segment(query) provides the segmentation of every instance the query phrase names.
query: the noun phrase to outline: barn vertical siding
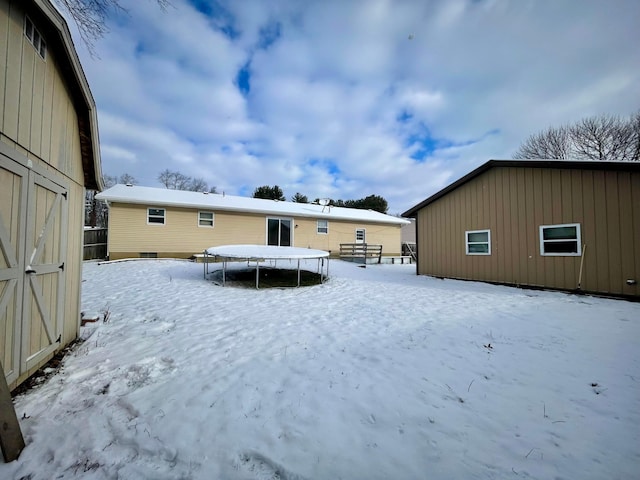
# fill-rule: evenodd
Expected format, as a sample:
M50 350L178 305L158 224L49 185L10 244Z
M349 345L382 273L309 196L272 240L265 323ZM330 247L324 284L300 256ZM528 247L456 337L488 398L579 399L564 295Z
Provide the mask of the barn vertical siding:
M63 314L62 337L58 348L62 348L77 337L80 324L80 298L84 193L84 176L77 108L87 108L71 73L65 53L59 49L62 42L54 24L42 24L47 20L41 11L30 11L35 8L32 3L19 0L0 0L0 139L2 150L6 157L30 171L30 175L41 175L66 189L65 212L67 224L63 232L59 223L54 228L50 243L44 245L43 259L47 261L55 258L54 251L65 249L64 283L59 290L52 277L41 276L42 292L46 308L53 312L60 310ZM36 51L24 34L25 15L29 16L48 45L44 60ZM44 216L54 197L39 190L28 202L37 202L38 206L32 225L42 225L45 220ZM5 220L11 218L10 232L14 243L22 220L17 217L17 207L3 205L0 211ZM8 342L14 331L0 319L0 359L6 359L9 354ZM30 334L28 347L35 349L42 345L46 336L44 330L36 323L31 323L29 329ZM14 388L47 361L48 357L31 365L9 384ZM1 187L0 200L9 195L7 185L0 174ZM57 233L61 233L61 240L57 240ZM36 309L35 304L31 300L31 308ZM0 268L7 267L0 261Z
M0 83L0 104L2 111L0 118L0 140L27 156L40 162L82 185L84 181L82 164L80 156L79 126L75 103L67 82L62 72L50 39L44 36L48 46L45 60L40 57L23 32L26 12L20 7L20 2L0 0L0 38L7 40L0 43L0 65L2 72ZM40 24L35 23L36 28L42 33L46 31Z
M498 166L491 168L417 211L420 259L417 273L446 277L572 290L581 285L582 290L610 294L639 295L638 285L627 285L626 279L640 280L640 173L636 171ZM581 229L581 243L584 250L584 259L578 256L541 256L539 241L539 226L579 222ZM491 255L465 255L465 231L489 229L491 233ZM580 262L584 269L580 278Z

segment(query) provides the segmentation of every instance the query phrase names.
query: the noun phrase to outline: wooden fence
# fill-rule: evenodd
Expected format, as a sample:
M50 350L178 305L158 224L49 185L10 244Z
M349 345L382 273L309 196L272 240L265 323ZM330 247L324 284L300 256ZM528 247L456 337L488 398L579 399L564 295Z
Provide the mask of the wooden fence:
M378 245L363 243L348 243L344 244L340 244L340 258L345 260L354 261L361 261L366 264L368 259L377 259L377 263L381 263L382 250L383 246L382 245Z
M83 260L105 259L107 255L107 228L93 228L84 230L84 237Z

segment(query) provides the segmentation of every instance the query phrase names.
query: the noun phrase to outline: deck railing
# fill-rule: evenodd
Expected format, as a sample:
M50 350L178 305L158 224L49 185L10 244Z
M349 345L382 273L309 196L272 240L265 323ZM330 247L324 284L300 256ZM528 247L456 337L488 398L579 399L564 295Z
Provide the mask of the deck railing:
M340 259L355 261L362 260L366 264L368 259L377 259L377 263L381 263L382 251L383 246L379 245L363 243L345 243L340 245Z

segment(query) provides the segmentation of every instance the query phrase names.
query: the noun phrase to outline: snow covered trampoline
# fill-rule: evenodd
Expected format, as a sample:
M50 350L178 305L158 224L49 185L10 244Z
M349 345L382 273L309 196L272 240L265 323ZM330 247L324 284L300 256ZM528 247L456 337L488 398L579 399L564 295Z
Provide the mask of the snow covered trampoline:
M254 262L256 267L256 288L259 289L259 281L260 265L269 262L276 266L278 260L297 261L297 287L300 287L300 260L308 260L317 259L317 267L321 283L328 277L329 267L329 252L312 249L296 247L287 247L260 245L225 245L209 248L204 251L204 273L205 279L209 273L209 257L219 258L222 263L222 285L225 286L228 261L247 261L248 264Z

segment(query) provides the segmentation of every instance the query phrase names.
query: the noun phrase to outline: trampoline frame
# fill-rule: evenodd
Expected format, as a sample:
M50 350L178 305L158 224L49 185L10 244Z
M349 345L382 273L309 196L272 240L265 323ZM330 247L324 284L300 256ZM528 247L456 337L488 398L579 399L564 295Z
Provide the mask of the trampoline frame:
M256 289L259 289L259 281L260 263L267 261L273 261L276 266L278 260L297 260L297 283L296 288L300 286L301 275L300 260L317 259L318 263L317 271L320 275L320 284L324 283L329 274L329 252L319 250L294 247L287 247L256 245L222 245L224 246L211 247L203 251L204 267L204 279L209 273L209 258L213 257L215 262L219 258L222 263L222 286L226 286L226 272L229 261L246 261L247 263L256 262ZM326 258L326 274L324 274Z

